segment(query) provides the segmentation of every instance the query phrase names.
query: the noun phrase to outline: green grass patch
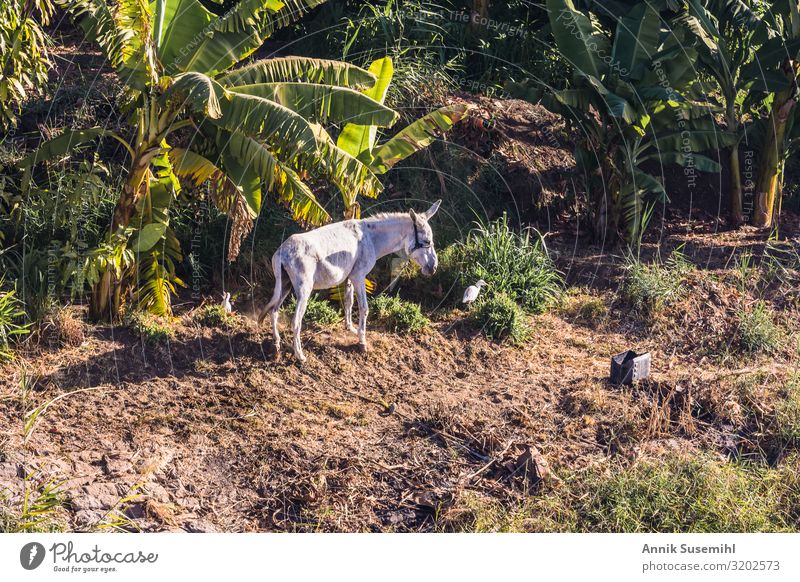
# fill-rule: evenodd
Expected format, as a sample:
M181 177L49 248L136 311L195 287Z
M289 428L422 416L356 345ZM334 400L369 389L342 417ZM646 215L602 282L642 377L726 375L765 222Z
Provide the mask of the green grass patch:
M206 304L193 314L193 320L198 324L209 327L215 327L223 325L226 321L228 317L223 306L216 304Z
M571 288L562 297L560 305L560 313L567 318L580 320L588 323L597 324L608 317L608 308L602 298L587 293L585 289L575 288Z
M38 533L61 532L66 530L66 523L64 505L66 500L59 484L53 481L40 482L30 476L21 481L22 489L15 497L12 490L0 488L0 533Z
M684 282L686 274L692 269L692 265L679 250L674 250L665 263L657 262L648 265L636 258L630 257L627 263L627 273L623 286L623 294L630 305L638 311L647 315L654 315L662 311L666 306L681 298L684 291Z
M378 295L372 299L372 305L376 318L384 323L394 332L405 334L411 334L416 333L428 327L430 323L427 317L423 314L419 305L405 301L396 296L386 295Z
M127 325L133 330L139 333L145 342L151 344L163 344L175 339L175 331L168 319L151 314L139 311L134 311L127 318Z
M796 447L800 444L800 372L795 371L786 386L785 398L780 399L776 407L776 417L778 433L782 440L787 443Z
M515 345L519 345L529 337L529 329L526 319L526 314L509 296L503 293L497 293L479 299L470 316L470 320L474 326L478 327L489 339L501 341L505 340Z
M25 316L24 306L17 298L13 289L8 291L0 291L0 362L8 361L14 358L13 345L13 340L29 332L29 325L24 322ZM0 287L4 281L0 279Z
M304 317L304 322L312 323L321 326L329 326L341 322L343 318L342 313L328 301L324 299L320 299L312 295L309 299ZM294 313L296 306L296 300L293 296L291 301L287 302L285 309L290 313Z
M639 461L627 466L617 462L606 468L562 475L563 483L559 488L524 502L502 503L495 499L466 496L451 514L443 516L438 525L444 531L605 532L764 532L797 531L800 527L800 473L797 469L800 458L795 454L775 469L748 464L727 462L706 454L694 453Z
M739 345L743 351L752 354L770 354L779 350L782 344L783 337L780 329L773 321L771 312L763 301L758 301L750 311L744 310L737 311Z

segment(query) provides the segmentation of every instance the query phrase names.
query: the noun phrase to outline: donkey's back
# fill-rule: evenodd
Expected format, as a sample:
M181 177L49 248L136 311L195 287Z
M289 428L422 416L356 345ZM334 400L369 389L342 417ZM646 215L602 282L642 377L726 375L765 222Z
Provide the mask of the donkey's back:
M311 289L327 289L341 284L347 279L357 259L362 235L358 220L349 220L324 226L314 230L290 236L277 250L273 259L273 267L277 261L289 276L295 289L307 287Z

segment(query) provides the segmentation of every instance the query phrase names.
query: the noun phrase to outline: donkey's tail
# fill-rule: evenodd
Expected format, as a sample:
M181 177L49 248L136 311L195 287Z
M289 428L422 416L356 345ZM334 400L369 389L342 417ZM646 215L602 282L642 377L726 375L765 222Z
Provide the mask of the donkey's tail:
M276 251L272 258L272 264L275 281L275 286L272 298L262 311L258 319L258 323L261 324L269 312L279 304L282 295L283 289L282 273L283 275L282 259L281 261L280 251Z

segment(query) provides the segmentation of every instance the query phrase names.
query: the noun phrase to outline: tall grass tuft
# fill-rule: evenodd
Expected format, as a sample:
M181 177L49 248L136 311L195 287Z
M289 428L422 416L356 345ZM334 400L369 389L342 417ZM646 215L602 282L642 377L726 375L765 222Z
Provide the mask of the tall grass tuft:
M739 341L741 348L746 352L752 354L770 354L776 352L782 345L782 334L780 328L773 322L771 312L763 301L758 301L751 311L741 310L737 312Z
M627 273L623 286L623 293L627 301L638 311L646 315L653 315L659 312L669 304L680 298L684 290L684 280L686 275L693 267L680 250L675 249L665 263L657 262L650 264L643 263L638 258L630 256L627 261Z
M486 295L503 294L528 312L535 314L543 313L560 295L564 284L563 278L554 265L540 236L530 228L518 234L509 227L507 215L487 224L480 224L470 232L463 243L457 243L449 261L448 268L458 270L458 280L463 288L481 279L488 283Z
M14 358L12 346L12 342L15 336L20 336L29 333L29 326L24 323L25 312L22 304L17 298L13 289L9 291L0 291L0 362L8 361ZM1 289L4 281L0 279L0 287Z

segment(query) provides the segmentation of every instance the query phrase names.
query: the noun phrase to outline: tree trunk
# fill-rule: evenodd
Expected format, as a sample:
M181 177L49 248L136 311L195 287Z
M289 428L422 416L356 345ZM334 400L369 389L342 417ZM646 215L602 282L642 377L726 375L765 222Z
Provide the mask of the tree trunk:
M482 31L488 19L489 4L489 0L473 0L473 6L470 21L471 32L477 36L482 36Z
M753 221L754 225L761 228L771 228L775 212L775 201L777 197L780 184L780 175L784 153L784 147L786 124L796 102L795 93L795 87L794 83L790 87L775 94L772 108L768 121L767 133L759 164L759 173L756 183L756 194ZM787 74L792 75L796 73L796 68L792 67Z
M593 227L595 239L605 245L616 245L619 240L619 235L618 231L620 215L619 198L619 182L614 171L611 158L613 154L606 152L605 158L599 169L600 183L597 188L600 194L594 205L594 222Z
M730 166L729 171L731 183L730 186L730 205L731 203L730 215L734 225L739 226L744 222L743 201L743 196L740 165L738 143L731 146L731 150L729 156ZM736 133L739 129L738 120L735 107L735 95L727 96L727 127L728 131Z
M744 222L743 203L741 175L740 169L738 143L731 146L730 157L730 163L731 195L730 199L731 207L730 216L735 226L739 226Z
M111 321L118 319L125 289L124 276L119 278L112 269L108 269L101 274L98 281L91 290L89 310L90 318L96 321L106 320ZM120 197L114 210L109 236L113 235L121 228L127 227L135 213L142 191L142 187L149 164L149 159L138 155L131 165L132 169L124 186Z

